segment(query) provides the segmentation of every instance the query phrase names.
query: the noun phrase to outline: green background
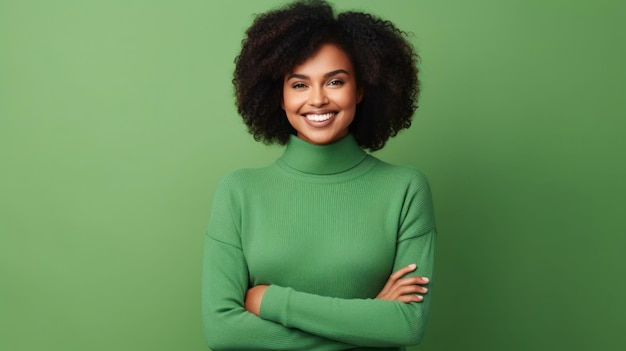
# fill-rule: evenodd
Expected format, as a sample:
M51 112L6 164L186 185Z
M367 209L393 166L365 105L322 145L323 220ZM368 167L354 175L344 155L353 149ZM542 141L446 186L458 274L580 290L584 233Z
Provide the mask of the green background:
M231 80L233 61L253 13L265 11L280 1L87 1L1 0L0 11L0 351L53 350L206 350L201 330L199 287L203 236L216 182L233 168L262 166L279 156L282 149L253 142L234 110ZM427 337L419 350L621 350L625 320L623 252L626 248L624 217L625 141L624 1L355 1L337 1L336 8L367 10L391 20L407 32L422 56L423 93L413 128L402 133L377 155L388 162L418 166L428 175L433 189L439 230L437 270L438 290Z

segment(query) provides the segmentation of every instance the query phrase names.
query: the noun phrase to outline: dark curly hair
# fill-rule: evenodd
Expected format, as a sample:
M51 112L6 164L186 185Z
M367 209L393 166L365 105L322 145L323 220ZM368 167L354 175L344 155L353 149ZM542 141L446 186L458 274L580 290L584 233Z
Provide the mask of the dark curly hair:
M410 127L413 114L417 107L419 88L418 71L416 64L418 57L410 43L404 38L406 34L395 27L392 23L365 13L353 12L342 12L335 17L332 7L323 0L306 0L292 3L282 8L257 15L251 27L247 30L240 54L235 61L236 65L233 82L235 88L237 108L254 139L269 144L274 143L285 144L291 134L296 134L281 107L284 75L311 56L324 44L333 43L342 48L353 63L358 86L364 94L362 100L357 106L354 120L349 129L362 149L380 150L391 136L395 136L401 129Z

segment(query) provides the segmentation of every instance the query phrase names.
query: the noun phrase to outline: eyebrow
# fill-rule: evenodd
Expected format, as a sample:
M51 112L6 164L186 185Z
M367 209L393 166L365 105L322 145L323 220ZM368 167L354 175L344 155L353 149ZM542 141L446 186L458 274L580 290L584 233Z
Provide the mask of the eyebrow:
M349 75L349 74L346 70L342 69L338 69L324 74L324 78L328 78L342 73ZM299 74L290 74L287 78L287 80L294 78L307 80L310 77L305 75Z

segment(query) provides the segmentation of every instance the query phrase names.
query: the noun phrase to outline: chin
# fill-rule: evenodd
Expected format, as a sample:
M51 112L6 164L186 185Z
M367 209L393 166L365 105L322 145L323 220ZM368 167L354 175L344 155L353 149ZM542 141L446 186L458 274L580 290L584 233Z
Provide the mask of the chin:
M319 145L324 145L333 143L341 139L347 135L347 133L343 134L321 135L314 135L298 134L299 138L312 144Z

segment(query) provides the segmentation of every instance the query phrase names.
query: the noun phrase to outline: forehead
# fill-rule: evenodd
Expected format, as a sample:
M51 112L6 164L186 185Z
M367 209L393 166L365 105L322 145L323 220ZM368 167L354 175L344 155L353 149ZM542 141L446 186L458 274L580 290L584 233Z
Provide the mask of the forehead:
M296 73L310 75L321 74L340 69L346 70L347 72L352 73L353 71L353 65L346 52L337 45L332 43L324 44L308 58L300 64L296 65L291 73Z

